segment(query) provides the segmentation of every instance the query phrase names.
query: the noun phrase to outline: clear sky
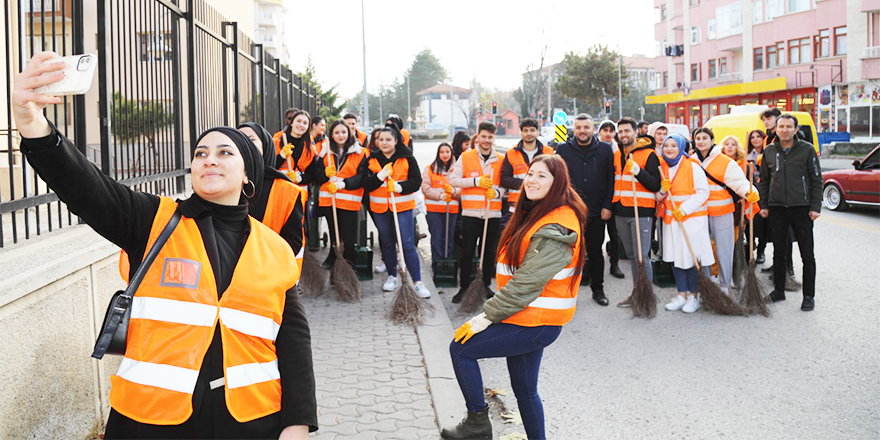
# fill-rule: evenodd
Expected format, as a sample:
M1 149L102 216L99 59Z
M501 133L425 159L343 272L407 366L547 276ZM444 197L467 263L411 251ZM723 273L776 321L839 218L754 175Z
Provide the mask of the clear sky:
M655 56L654 23L655 12L652 0L523 1L445 0L441 1L405 0L364 0L366 27L367 78L369 91L375 92L381 83L390 84L395 77L400 78L418 52L429 47L449 72L455 85L466 87L475 76L484 86L507 90L521 85L521 75L530 63L539 64L542 41L547 41L548 51L545 65L559 62L567 51L584 52L595 43L602 43L627 55L640 54ZM286 0L288 8L286 37L291 57L289 64L293 71L302 71L310 55L321 82L327 86L338 84L340 95L350 98L362 89L363 79L361 16L361 0L314 1Z

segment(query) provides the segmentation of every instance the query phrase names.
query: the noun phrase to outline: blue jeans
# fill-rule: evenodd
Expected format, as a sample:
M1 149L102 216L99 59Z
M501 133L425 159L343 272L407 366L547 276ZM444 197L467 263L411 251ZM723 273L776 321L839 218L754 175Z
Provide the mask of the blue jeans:
M381 213L374 213L373 217L379 236L382 259L386 266L390 276L397 276L398 254L396 249L397 237L391 210ZM415 282L421 281L420 266L420 261L417 255L414 240L414 223L413 210L397 213L398 221L401 229L400 233L405 261L408 271Z
M698 273L696 268L692 267L687 269L681 269L673 265L673 273L676 283L678 293L690 292L692 294L697 294Z
M446 213L428 212L426 218L429 228L431 239L432 263L442 259L451 259L454 243L455 226L457 214L449 213L449 218L448 235L444 238L447 230L446 223Z
M512 386L527 435L529 439L545 439L543 406L537 391L538 373L544 348L553 343L560 334L562 326L525 327L511 324L500 323L491 325L485 330L473 336L467 343L463 344L453 341L449 346L455 373L466 402L468 412L479 412L486 408L483 385L478 359L498 357L506 357Z

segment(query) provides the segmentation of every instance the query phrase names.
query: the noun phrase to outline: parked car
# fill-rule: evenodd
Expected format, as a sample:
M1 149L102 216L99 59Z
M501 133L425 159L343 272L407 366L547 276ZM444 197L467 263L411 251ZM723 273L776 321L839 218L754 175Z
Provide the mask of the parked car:
M836 170L823 173L824 203L827 208L833 210L846 210L850 204L880 206L880 145L878 145L862 160L853 161L853 170Z
M704 124L714 132L716 142L720 142L726 135L733 135L738 137L742 143L747 144L747 136L753 130L765 130L759 114L770 107L760 105L738 106L729 114L713 116ZM813 144L817 154L821 154L819 147L818 138L814 122L811 113L793 111L783 111L783 113L795 116L798 120L798 137Z

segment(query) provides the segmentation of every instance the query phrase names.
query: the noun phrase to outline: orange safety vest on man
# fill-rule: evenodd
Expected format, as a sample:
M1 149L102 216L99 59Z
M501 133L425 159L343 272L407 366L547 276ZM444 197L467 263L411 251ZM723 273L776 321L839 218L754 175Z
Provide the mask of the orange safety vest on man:
M578 237L574 245L571 261L546 284L539 297L533 301L523 310L502 321L505 323L528 327L545 326L543 325L560 326L567 324L572 318L575 312L578 291L581 275L577 275L577 280L573 282L581 241L581 226L573 209L568 206L562 206L552 211L535 223L528 231L522 241L519 254L521 259L526 253L532 236L542 227L549 224L558 224L577 233ZM508 265L508 259L506 249L501 249L496 266L496 281L500 291L513 276L515 271Z
M386 212L391 204L390 195L387 189L387 181L370 193L370 211L380 214ZM396 182L407 180L409 171L409 162L406 157L401 157L396 159L392 166L393 171L390 177ZM416 205L415 193L403 195L395 192L394 199L397 209L393 212L404 212L414 209ZM374 157L369 159L369 169L374 173L380 172L382 168L377 159Z
M463 209L468 210L479 210L481 211L486 209L486 189L477 186L468 188L462 188L461 193L461 204ZM479 148L466 151L460 157L462 164L463 178L470 178L479 180L483 175L483 167L480 158ZM494 186L500 186L500 171L504 159L504 155L496 152L497 160L491 165L492 171L491 178ZM489 211L501 212L502 202L500 198L496 198L489 202Z
M289 218L294 209L297 197L303 205L303 212L305 212L305 201L307 197L307 192L299 186L283 179L276 179L271 189L262 223L267 226L275 232L279 233ZM300 225L303 232L303 242L300 249L293 249L298 266L301 270L304 256L305 242L304 226Z
M666 197L658 207L658 214L663 220L665 224L671 224L675 219L673 215L674 210L696 193L694 186L693 175L693 166L699 166L695 159L687 158L682 157L679 164L676 172L672 179L672 185ZM705 202L697 211L690 213L682 218L682 222L690 218L700 216L707 216L707 210ZM666 161L660 161L662 170L662 176L667 179L670 174L670 168Z
M366 148L368 146L366 145L367 141L368 135L365 133L358 130L355 131L355 132L357 140L361 146Z
M704 168L707 175L708 183L710 194L707 204L709 216L714 217L723 215L734 212L735 208L733 200L729 192L722 186L715 183L712 179L713 178L719 182L723 182L724 176L728 166L733 160L724 154L717 154L708 165ZM710 174L712 178L708 178Z
M219 300L211 265L195 219L183 217L161 250L134 295L128 331L126 351L116 375L111 376L110 404L116 411L138 422L159 425L175 425L185 422L193 413L193 394L203 361L218 325L222 339L226 406L237 422L245 423L281 410L281 385L275 341L282 319L287 292L299 278L299 268L292 269L294 255L285 241L253 218L249 218L251 229L229 286ZM151 248L178 206L171 198L163 197L153 222L147 249Z
M446 213L448 208L449 214L457 214L459 211L459 202L455 199L449 202L442 200L433 200L426 197L425 201L427 212ZM446 176L442 174L433 172L433 166L428 166L426 169L430 178L432 188L443 188L448 184L448 180Z
M620 202L622 206L631 207L636 203L638 207L647 208L654 208L656 204L655 194L644 187L632 173L623 169L621 162L621 149L614 153L615 180L614 185L613 203ZM653 148L641 148L634 151L631 155L632 160L636 163L644 170L649 156L655 154ZM635 203L633 199L633 181L635 181Z
M524 153L521 153L517 150L514 149L509 151L505 156L513 168L513 178L525 179L530 165L525 162ZM515 189L509 189L508 194L508 203L511 208L511 213L521 193L520 187ZM548 146L543 146L540 154L553 154L554 150Z
M338 159L334 156L332 160L332 164L336 166L337 170L336 179L343 179L355 176L358 172L358 167L364 157L369 155L369 150L365 148L360 148L358 152L343 155L344 162L341 167L336 163ZM349 211L360 211L362 204L364 189L359 188L354 190L345 189L339 190L335 194L337 208ZM333 179L327 182L320 186L319 199L319 207L331 207L333 195L329 194L329 185ZM325 168L331 165L331 159L332 153L327 153L323 159L323 167Z

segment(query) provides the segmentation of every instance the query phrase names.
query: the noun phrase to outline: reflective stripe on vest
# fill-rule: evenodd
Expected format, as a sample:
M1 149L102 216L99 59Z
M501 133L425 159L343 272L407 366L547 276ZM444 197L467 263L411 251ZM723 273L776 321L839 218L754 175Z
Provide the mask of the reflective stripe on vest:
M655 208L656 204L655 193L648 190L629 172L623 172L621 161L621 151L619 150L614 153L614 158L615 176L613 202L620 202L623 206L630 207L636 205L643 208ZM648 158L651 154L655 154L653 149L646 148L633 151L631 159L640 166L643 171L646 167ZM633 181L635 181L635 203L633 199Z
M548 325L560 326L570 322L575 312L580 276L575 277L578 255L580 251L581 226L574 211L568 205L556 209L537 221L527 232L520 247L520 258L522 259L528 249L529 243L535 232L542 227L549 224L558 224L577 233L578 237L573 248L573 254L569 263L552 278L544 287L539 297L533 301L523 310L507 318L502 322L529 327ZM507 250L502 248L496 267L496 280L500 290L515 274L509 264Z
M459 211L459 201L454 199L448 203L444 200L433 200L426 197L425 200L426 208L428 212L446 213L448 208L449 214L457 214ZM426 169L430 179L432 188L442 189L448 184L448 180L445 175L436 173L433 171L432 166L428 166Z
M735 212L735 208L731 194L722 186L717 184L707 177L710 192L707 204L708 212L709 216L720 216ZM724 182L724 178L728 165L733 161L729 157L723 154L717 154L708 165L704 167L706 174L710 175L720 182Z
M387 180L378 188L370 193L370 210L375 213L383 213L389 210L391 202L390 196L387 187ZM391 177L394 181L399 182L407 180L409 171L409 161L404 156L395 160L392 166L393 171ZM416 201L414 193L404 195L395 193L394 200L397 208L395 212L404 212L414 209L416 205ZM378 160L374 157L369 159L369 169L374 173L378 173L383 168L379 164Z
M361 148L359 152L343 155L344 163L341 167L336 162L337 158L334 155L332 163L337 166L337 175L329 181L321 185L319 195L319 207L328 207L332 206L332 196L329 192L329 184L338 180L352 177L358 174L358 167L365 155L368 155L368 149ZM362 187L354 190L344 189L336 191L336 202L337 208L349 211L357 211L361 209L364 191ZM330 154L328 153L323 159L323 164L325 168L331 165Z
M473 149L465 152L459 157L462 162L463 178L479 180L484 174L483 166L478 149ZM486 209L487 200L485 194L487 189L477 187L463 188L461 192L461 205L464 210L471 210L482 211ZM491 169L491 178L495 186L500 186L500 170L505 156L496 152L497 160L490 165ZM489 211L501 212L502 203L500 198L489 201Z
M665 224L671 224L674 219L673 211L696 193L694 185L693 174L693 166L699 166L695 159L687 158L682 158L672 179L672 185L665 199L659 206L659 214ZM682 221L694 217L707 215L707 210L705 202L699 209L683 217ZM670 168L665 161L660 161L664 179L670 175Z
M515 149L509 151L505 156L505 157L511 165L513 170L513 177L519 179L524 180L527 175L529 164L527 164L524 157L525 153ZM508 190L508 203L510 207L510 212L513 212L516 204L521 193L521 188L517 188ZM547 146L543 146L541 150L536 152L534 158L541 154L553 154L553 149Z
M125 354L117 374L111 377L110 403L118 412L141 423L172 425L183 423L192 415L192 395L203 362L217 325L221 332L224 372L228 386L225 391L227 409L236 420L243 423L280 411L281 387L274 342L281 325L286 293L298 280L299 270L289 245L266 226L250 217L250 231L242 251L228 288L219 301L214 276L198 227L193 219L184 217L149 269L134 297ZM177 207L173 199L162 197L146 248L151 246Z

